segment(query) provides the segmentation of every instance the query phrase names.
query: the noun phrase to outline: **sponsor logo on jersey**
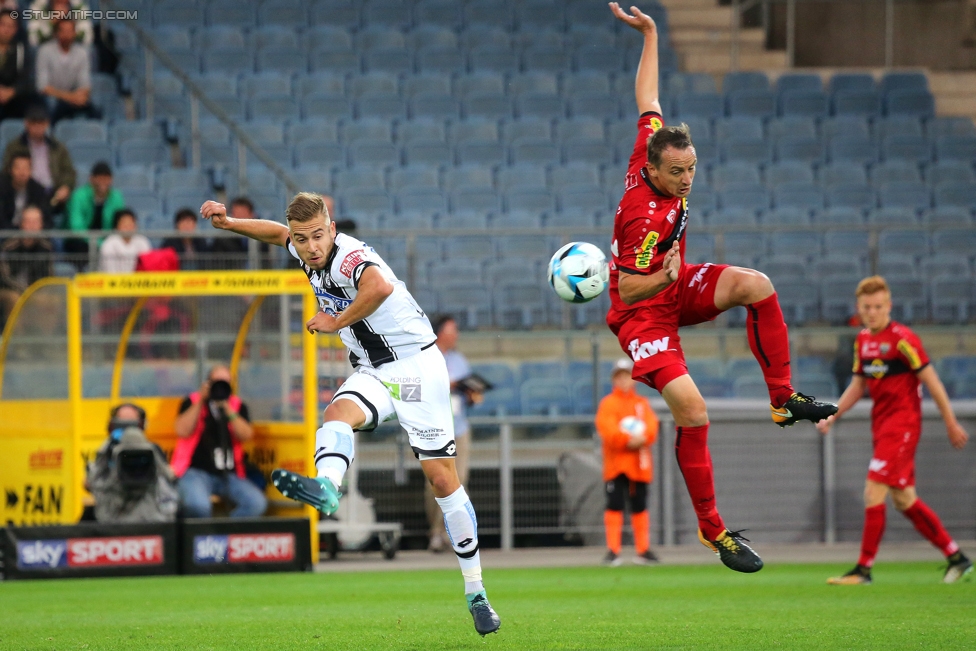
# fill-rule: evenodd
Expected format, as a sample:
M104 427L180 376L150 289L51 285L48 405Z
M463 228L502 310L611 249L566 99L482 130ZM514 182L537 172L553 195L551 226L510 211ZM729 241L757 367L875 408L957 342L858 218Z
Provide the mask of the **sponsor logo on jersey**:
M273 534L241 534L194 536L194 562L198 564L229 563L262 562L287 562L294 559L295 549L294 533L275 533Z
M353 270L361 263L365 260L365 251L361 250L355 250L346 255L341 264L339 269L340 273L348 278L352 277Z
M628 173L625 178L625 192L638 186L638 177L636 173ZM618 213L622 210L618 207Z
M652 117L649 122L649 127L656 131L663 127L663 123L660 119L656 117Z
M881 354L886 354L890 351L891 347L890 343L886 342L884 342L880 344L880 350Z
M407 382L403 383L382 381L388 390L393 399L403 402L422 402L421 384L418 382Z
M676 209L672 209L667 216L667 221L672 224L674 223L677 214L677 210Z
M889 372L889 365L880 359L874 359L865 368L865 373L876 379L881 379Z
M321 310L331 316L335 316L347 308L352 303L352 299L342 298L329 293L325 290L319 287L313 285L313 289Z
M881 473L887 465L887 461L879 459L872 458L869 463L869 470L873 472Z
M648 358L657 354L668 350L669 341L669 337L663 337L663 338L649 342L642 343L637 339L632 340L628 346L628 351L635 362Z
M651 231L646 236L640 248L636 251L637 255L635 265L638 269L645 269L649 267L655 246L659 237L659 233L655 231Z

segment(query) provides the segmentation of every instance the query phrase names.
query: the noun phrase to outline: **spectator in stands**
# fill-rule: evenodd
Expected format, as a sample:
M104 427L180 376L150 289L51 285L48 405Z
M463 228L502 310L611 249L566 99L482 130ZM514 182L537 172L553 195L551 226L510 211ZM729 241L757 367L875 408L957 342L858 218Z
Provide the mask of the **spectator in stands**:
M28 40L31 46L35 48L51 40L54 36L56 23L61 20L72 19L75 25L75 41L89 48L93 42L94 28L91 19L83 17L89 14L68 12L84 12L90 9L87 3L80 0L35 0L30 4L30 9L36 11L47 12L48 18L34 19L27 21Z
M50 124L47 111L42 105L32 105L26 111L24 132L17 138L9 143L4 153L3 170L9 173L14 156L25 154L29 156L32 162L32 178L40 184L50 195L51 213L61 213L76 183L76 172L67 148L61 142L47 134Z
M71 194L66 207L68 228L73 231L102 230L110 230L112 216L126 206L122 193L112 185L113 181L112 170L107 162L99 161L92 166L89 183L75 189ZM81 239L70 239L65 242L65 251L69 253L88 253L88 242Z
M47 193L41 185L32 178L32 162L29 154L22 153L17 155L12 159L10 168L8 173L0 174L0 230L18 228L21 223L23 212L27 206L33 205L41 209L45 228L50 228L52 224L48 208L50 204Z
M650 549L650 525L647 507L647 496L653 469L650 447L657 438L659 422L647 399L635 392L636 382L632 379L633 361L623 358L614 365L612 376L613 391L600 402L596 416L596 428L602 440L604 479L607 498L607 505L604 516L608 552L603 562L608 565L619 565L625 502L629 501L637 564L645 564L659 560Z
M463 381L472 376L472 370L466 358L457 348L459 334L457 324L453 317L445 315L434 320L434 331L437 337L436 345L443 355L446 363L451 384L451 399L454 418L456 453L456 467L461 485L467 484L470 464L470 426L466 416L467 405L481 402L483 395L473 391L466 387ZM451 547L445 529L443 515L435 499L430 483L425 481L425 504L429 527L429 549L435 553Z
M161 248L172 248L178 254L180 261L180 269L185 270L201 270L201 257L209 251L204 238L190 236L197 232L198 217L196 212L188 208L183 208L176 213L174 221L175 230L182 234L177 237L171 237L164 240Z
M219 365L212 368L199 390L184 398L174 425L178 438L172 461L172 469L179 478L178 487L185 517L210 517L212 511L211 496L217 495L233 503L232 517L254 517L262 515L267 507L267 499L261 490L246 478L242 444L254 437L247 406L232 390L230 370L225 366Z
M0 12L0 120L11 118L23 118L28 104L34 96L31 81L30 52L26 45L16 40L18 25L9 10L3 8Z
M135 214L130 208L124 208L115 212L113 219L113 228L115 232L108 236L102 243L99 250L99 271L106 273L129 273L135 271L139 256L152 250L152 245L146 237L137 233L137 219Z
M0 330L12 310L14 305L24 290L39 279L53 275L53 259L52 246L48 238L38 237L8 238L0 248ZM20 231L27 233L41 233L43 226L43 213L37 206L28 205L23 211L19 226Z
M215 263L219 268L234 269L240 269L245 267L248 248L248 242L246 238L238 237L221 237L214 239L211 249ZM255 217L253 203L247 197L237 196L231 202L231 216L236 219L251 219ZM267 251L267 244L264 249Z
M55 39L37 48L36 85L38 92L47 97L52 112L51 121L56 124L61 118L73 118L81 116L91 118L100 118L99 112L91 102L91 74L88 48L75 42L75 26L73 21L63 20L55 25Z

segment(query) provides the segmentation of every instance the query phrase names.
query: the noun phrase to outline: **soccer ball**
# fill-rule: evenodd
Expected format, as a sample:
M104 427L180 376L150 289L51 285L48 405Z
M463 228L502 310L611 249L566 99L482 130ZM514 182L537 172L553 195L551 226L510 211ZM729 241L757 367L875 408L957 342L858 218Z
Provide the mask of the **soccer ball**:
M601 294L609 283L609 270L605 255L597 246L583 242L572 242L560 248L551 258L548 269L548 280L558 296L564 300L575 303L583 303L591 300Z
M619 422L620 429L631 437L636 438L643 436L646 430L646 423L642 420L634 416L627 416Z

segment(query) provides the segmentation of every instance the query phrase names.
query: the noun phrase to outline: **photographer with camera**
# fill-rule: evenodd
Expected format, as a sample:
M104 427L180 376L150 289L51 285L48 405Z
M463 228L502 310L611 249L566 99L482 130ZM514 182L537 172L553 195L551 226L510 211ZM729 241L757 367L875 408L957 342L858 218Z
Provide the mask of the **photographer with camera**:
M267 507L267 499L261 490L246 478L242 444L252 438L253 432L249 419L247 406L232 392L230 370L224 366L214 366L199 391L191 394L184 399L174 425L178 439L172 461L172 469L179 478L178 487L184 516L193 518L210 517L212 513L211 495L216 495L234 504L230 517L254 517L262 515Z
M94 460L87 469L85 487L95 499L94 517L98 522L117 523L170 522L175 519L178 506L178 499L174 476L161 449L147 439L144 432L146 419L145 411L137 405L126 403L114 407L110 415L107 440L99 447Z

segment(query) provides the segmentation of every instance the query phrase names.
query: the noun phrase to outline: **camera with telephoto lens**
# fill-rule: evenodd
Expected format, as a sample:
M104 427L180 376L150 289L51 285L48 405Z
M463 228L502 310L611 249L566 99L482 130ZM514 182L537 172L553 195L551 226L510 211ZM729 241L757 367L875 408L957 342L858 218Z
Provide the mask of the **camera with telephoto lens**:
M232 391L230 383L224 380L216 380L211 384L209 394L209 399L215 401L223 401L229 399L232 393Z

